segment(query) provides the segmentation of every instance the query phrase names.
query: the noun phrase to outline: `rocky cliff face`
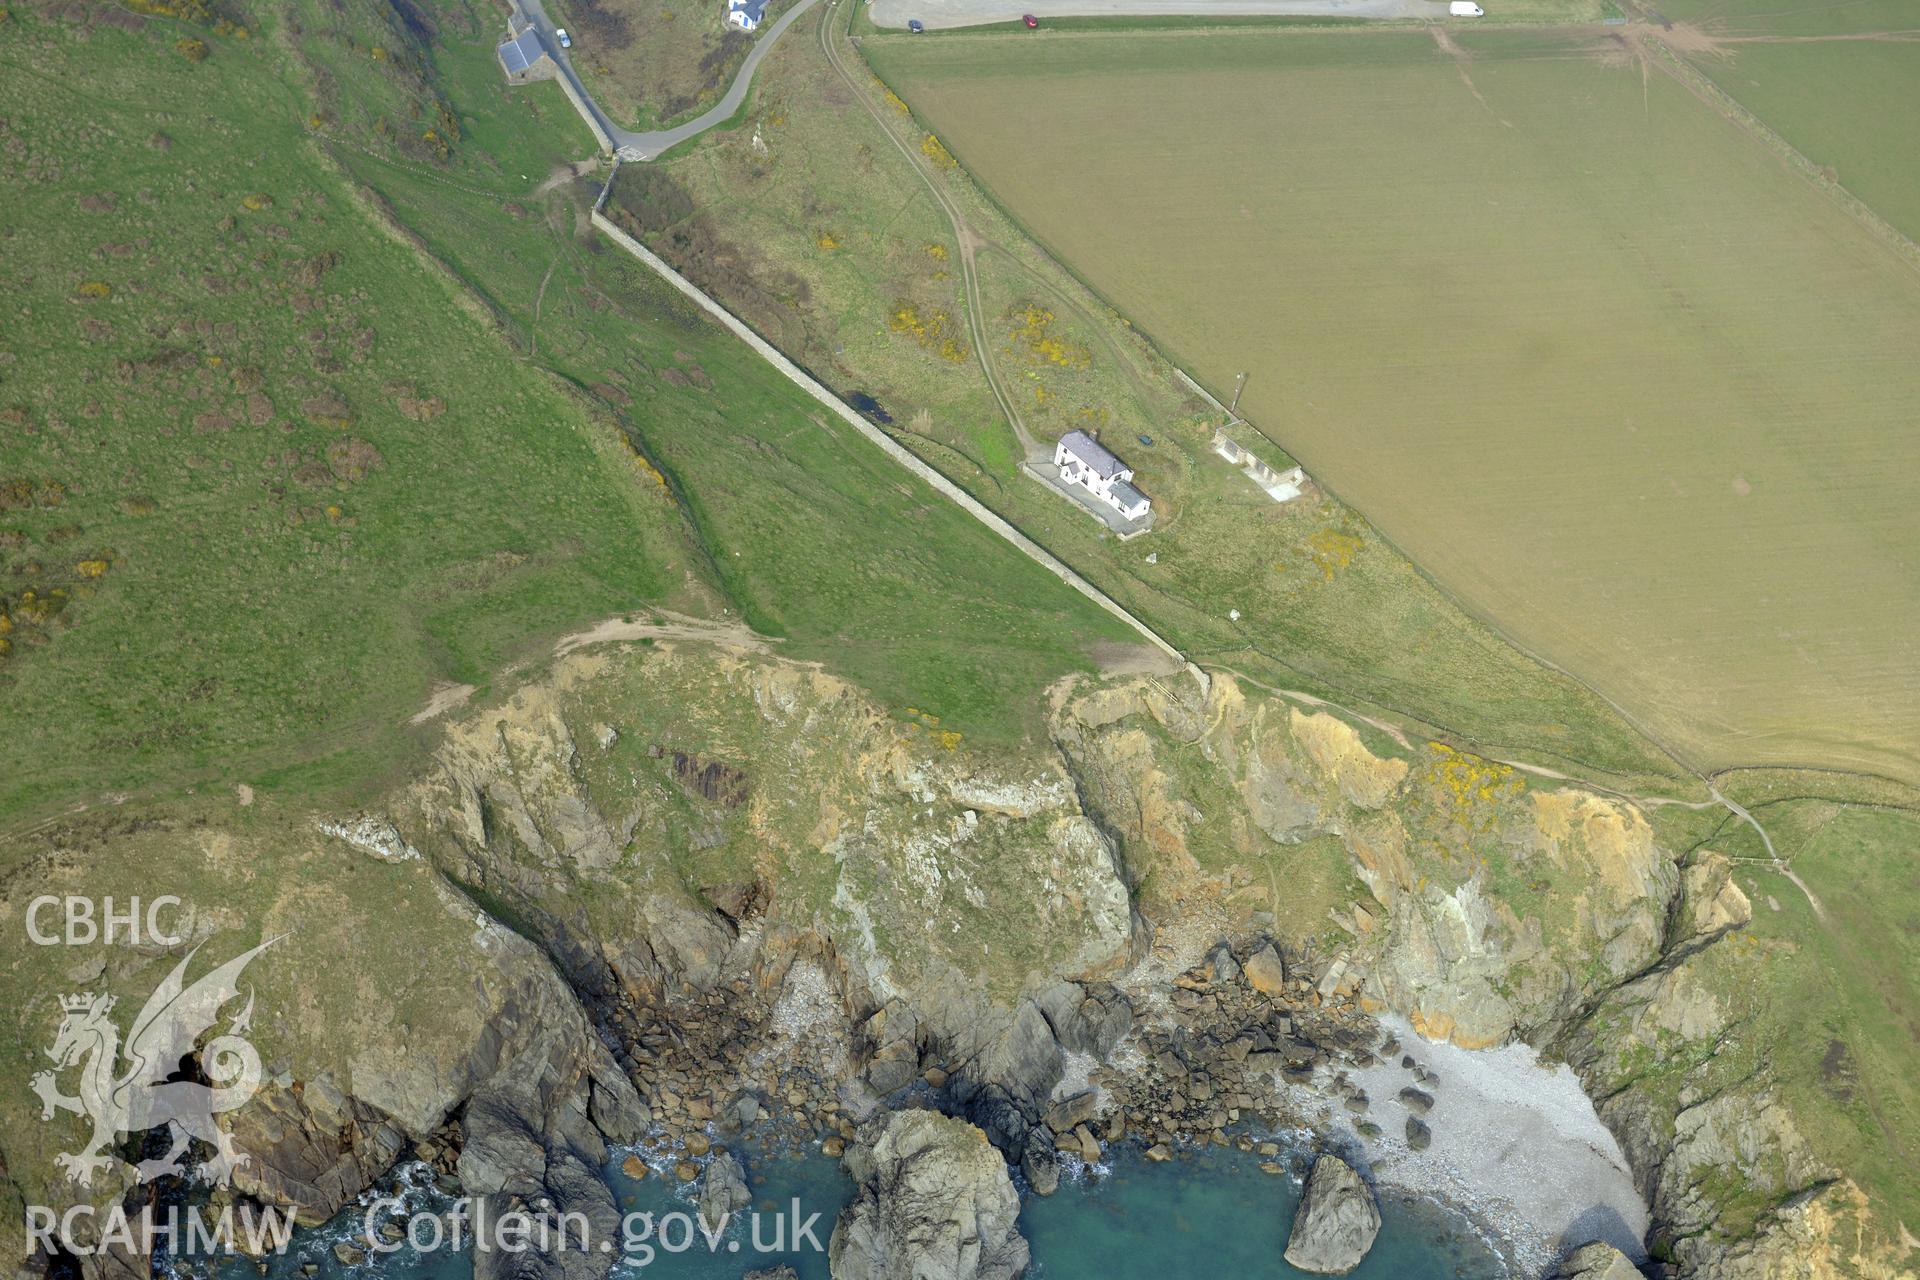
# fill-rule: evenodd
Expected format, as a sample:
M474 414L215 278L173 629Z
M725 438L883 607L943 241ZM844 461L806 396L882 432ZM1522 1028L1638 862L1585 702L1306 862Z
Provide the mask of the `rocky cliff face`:
M1102 1016L1059 994L1061 978L1091 978L1127 964L1136 924L1112 840L1079 808L1069 776L1047 755L986 760L963 751L926 716L890 717L853 688L819 672L740 652L661 645L612 664L597 656L574 660L486 715L452 727L430 775L410 792L397 820L413 843L541 944L616 1024L675 1023L718 990L751 994L752 1008L717 1033L700 1066L731 1054L728 1091L753 1084L748 1059L777 1039L776 1013L797 957L829 974L837 1027L822 1038L861 1047L862 1086L877 1097L903 1087L936 1058L961 1088L1000 1090L1031 1111L1062 1073L1057 1022L1076 1044L1112 1035L1081 1026ZM645 1083L654 1073L643 1052L625 1064ZM1036 1000L1051 991L1052 1021Z
M1345 721L1246 691L1218 676L1204 706L1181 704L1146 686L1107 687L1061 703L1056 735L1091 809L1116 836L1140 903L1163 943L1183 934L1182 960L1233 903L1306 945L1317 996L1405 1014L1422 1034L1472 1048L1522 1038L1572 1062L1627 1153L1660 1223L1654 1251L1690 1275L1900 1274L1899 1246L1873 1225L1860 1192L1815 1159L1762 1064L1720 1050L1736 1041L1757 997L1722 942L1751 919L1751 908L1719 853L1660 848L1645 814L1628 803L1432 744L1373 741ZM1331 844L1358 883L1333 899L1300 891ZM1257 832L1279 849L1263 886Z
M450 724L430 765L377 815L303 820L282 897L244 901L209 931L271 920L330 920L268 995L324 1035L287 1034L266 1089L233 1125L257 1159L240 1191L323 1219L450 1116L461 1129L459 1177L473 1193L612 1214L597 1168L607 1148L647 1132L688 1152L709 1124L791 1113L909 1181L918 1157L861 1120L924 1089L1045 1191L1057 1156L1135 1135L1152 1145L1220 1132L1282 1079L1370 1054L1363 1008L1405 1012L1425 1034L1471 1047L1523 1037L1573 1061L1629 1155L1664 1225L1663 1253L1696 1274L1743 1276L1862 1253L1858 1195L1813 1160L1764 1078L1720 1079L1712 1048L1740 1025L1719 940L1749 917L1723 858L1663 850L1634 806L1431 744L1404 743L1217 678L1205 700L1141 679L1056 689L1049 742L981 756L921 711L884 708L834 676L754 651L678 642L575 653L495 706ZM369 974L343 973L342 955L416 975L417 994L367 1016L384 995ZM873 1244L905 1231L880 1193L847 1235ZM207 875L238 866L230 847L200 834ZM976 1261L992 1275L1014 1248L999 1237ZM47 1161L9 1137L8 1168ZM382 929L419 945L388 961ZM883 1275L885 1249L847 1247ZM1647 1057L1689 1065L1649 1077ZM1220 937L1272 935L1229 952ZM537 1265L595 1269L579 1256Z
M22 880L36 891L72 889L126 900L157 885L186 892L180 931L197 950L188 980L265 934L278 938L245 972L253 1023L247 1032L264 1062L264 1080L245 1106L223 1118L243 1158L222 1198L288 1208L309 1225L332 1217L411 1149L456 1119L466 1138L458 1169L475 1194L536 1196L601 1217L612 1208L596 1168L609 1143L632 1141L647 1122L646 1110L568 984L540 948L475 908L421 860L377 857L305 821L277 815L270 835L151 817L105 839L74 838ZM178 947L122 943L85 950L82 972L66 948L29 948L7 956L3 975L21 1042L32 1044L53 1034L53 995L77 982L115 993L132 1015L181 956ZM85 1145L87 1118L19 1114L5 1125L8 1177L23 1204L140 1207L151 1194L117 1161L85 1188L61 1181L53 1155ZM84 1274L146 1274L145 1245L80 1259ZM12 1234L4 1243L27 1257L26 1241ZM21 1218L13 1215L0 1229L18 1233Z

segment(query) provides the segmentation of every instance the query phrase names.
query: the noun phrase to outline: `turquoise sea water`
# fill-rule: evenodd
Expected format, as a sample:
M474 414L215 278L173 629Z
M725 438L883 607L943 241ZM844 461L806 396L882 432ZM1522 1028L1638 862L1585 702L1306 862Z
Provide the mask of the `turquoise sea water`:
M1257 1157L1226 1149L1215 1149L1159 1165L1125 1149L1102 1171L1069 1178L1050 1199L1025 1196L1020 1225L1033 1250L1032 1275L1041 1280L1182 1280L1186 1277L1296 1277L1280 1258L1299 1192L1291 1178L1261 1173ZM735 1280L748 1270L786 1263L805 1280L828 1280L825 1247L838 1214L853 1192L838 1162L819 1155L747 1150L743 1151L755 1204L712 1241L697 1230L693 1190L655 1174L636 1182L613 1168L609 1175L622 1213L632 1215L626 1237L614 1246L619 1280ZM1356 1280L1494 1280L1508 1273L1460 1219L1434 1206L1390 1196L1383 1205L1383 1230ZM464 1252L421 1254L403 1249L353 1268L332 1257L331 1243L359 1231L363 1211L355 1209L326 1228L300 1234L293 1249L268 1264L269 1280L303 1280L302 1263L318 1266L317 1280L359 1280L371 1274L403 1280L469 1280L473 1266ZM413 1208L444 1208L447 1202L423 1187L410 1194ZM242 1280L253 1273L252 1263L222 1270L221 1280ZM811 1237L797 1230L811 1218Z
M1257 1157L1226 1149L1214 1149L1192 1158L1155 1165L1133 1150L1115 1156L1110 1177L1064 1186L1050 1199L1027 1198L1020 1222L1036 1263L1034 1274L1046 1280L1104 1280L1113 1276L1174 1280L1232 1277L1291 1277L1307 1275L1287 1266L1281 1257L1300 1190L1290 1177L1263 1174ZM1492 1280L1507 1273L1498 1260L1459 1218L1432 1206L1390 1197L1382 1206L1383 1229L1363 1265L1351 1274L1358 1280Z

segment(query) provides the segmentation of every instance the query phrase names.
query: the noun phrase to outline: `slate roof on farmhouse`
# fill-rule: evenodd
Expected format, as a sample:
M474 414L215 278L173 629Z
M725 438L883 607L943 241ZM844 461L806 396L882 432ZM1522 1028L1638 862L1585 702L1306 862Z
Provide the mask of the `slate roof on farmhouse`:
M1130 483L1125 481L1117 481L1111 488L1112 495L1117 504L1125 509L1140 503L1148 501L1145 495Z
M521 75L546 55L535 30L530 28L498 46L498 55L507 75Z
M729 9L742 10L753 23L757 24L762 20L767 0L730 0Z
M1082 430L1074 430L1062 437L1060 443L1071 455L1077 458L1092 471L1103 479L1111 478L1127 468L1119 458Z

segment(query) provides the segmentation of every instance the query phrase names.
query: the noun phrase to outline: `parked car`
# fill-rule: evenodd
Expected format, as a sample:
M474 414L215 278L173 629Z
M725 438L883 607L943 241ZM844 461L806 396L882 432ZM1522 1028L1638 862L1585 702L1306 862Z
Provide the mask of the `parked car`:
M1022 20L1028 29L1035 29L1039 25L1037 17L1032 14L1024 14Z
M1484 9L1472 0L1451 0L1448 11L1450 16L1456 16L1475 17L1484 16Z
M910 19L908 23L909 30L914 33L920 33L924 32L924 25L920 19Z
M562 49L571 49L571 39L565 28L556 28L555 35Z

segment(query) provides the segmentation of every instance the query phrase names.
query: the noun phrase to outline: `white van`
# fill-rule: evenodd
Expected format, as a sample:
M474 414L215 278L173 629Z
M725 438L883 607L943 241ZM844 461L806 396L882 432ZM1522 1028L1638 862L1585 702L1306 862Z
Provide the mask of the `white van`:
M1472 0L1450 0L1448 10L1449 16L1460 17L1477 17L1484 16L1484 9Z

